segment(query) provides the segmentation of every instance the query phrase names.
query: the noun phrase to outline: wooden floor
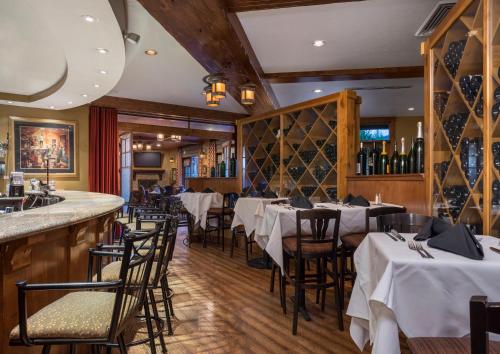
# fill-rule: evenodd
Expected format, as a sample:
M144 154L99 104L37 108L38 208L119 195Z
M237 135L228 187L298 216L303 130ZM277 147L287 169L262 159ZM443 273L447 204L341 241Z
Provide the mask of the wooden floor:
M176 294L173 298L175 315L173 336L164 336L170 353L360 353L351 340L349 333L349 318L344 316L344 332L338 330L332 290L328 292L326 310L323 314L314 302L314 293L308 294L307 306L313 321L307 322L299 316L298 334L294 337L291 333L291 301L288 302L288 314L284 315L281 310L277 285L275 294L269 293L270 270L260 270L247 267L243 250L237 249L233 258L229 258L229 239L226 240L226 250L224 254L219 245L209 244L208 248L203 249L199 243L195 243L189 248L182 243L186 234L185 229L179 229L179 234L171 269L170 284ZM149 348L144 347L131 348L130 353L149 353ZM255 245L253 257L259 257L259 249Z

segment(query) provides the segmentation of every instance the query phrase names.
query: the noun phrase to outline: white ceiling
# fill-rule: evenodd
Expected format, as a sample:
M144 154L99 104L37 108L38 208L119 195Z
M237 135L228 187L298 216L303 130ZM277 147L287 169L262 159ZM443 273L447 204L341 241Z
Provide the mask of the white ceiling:
M414 78L412 79L365 80L334 82L306 83L278 84L273 84L272 87L281 104L284 106L334 93L346 89L356 89L357 94L362 97L362 103L360 107L360 111L361 117L388 116L423 116L423 102L424 84L422 78ZM321 89L324 91L318 94L313 92L314 89ZM406 87L398 89L390 89L387 87ZM416 108L412 112L407 109L411 107Z
M248 12L238 13L239 18L262 67L265 72L276 72L345 69L422 65L423 61L419 53L420 40L413 35L439 0L367 0L364 1ZM312 42L317 39L324 40L326 44L322 47L313 47Z
M202 79L208 73L144 8L135 0L128 0L129 32L138 33L141 37L138 45L127 44L127 54L126 67L122 78L110 94L112 96L189 106L193 107L208 108L204 102L204 98L201 94L204 86ZM244 113L243 108L229 95L217 109L233 112ZM155 56L146 56L143 51L150 48L156 49L159 53Z
M75 0L1 0L0 5L0 40L2 47L0 54L0 92L29 95L42 91L50 87L63 77L63 73L67 70L67 76L60 88L48 96L31 103L0 101L0 103L31 107L63 109L79 106L90 102L106 94L116 84L122 73L125 62L125 51L121 31L108 1L98 0L79 1ZM90 23L84 21L83 15L93 15L98 21ZM96 48L106 48L109 52L104 55L98 53ZM107 75L100 74L99 70L107 70ZM100 84L99 88L95 88L93 84Z

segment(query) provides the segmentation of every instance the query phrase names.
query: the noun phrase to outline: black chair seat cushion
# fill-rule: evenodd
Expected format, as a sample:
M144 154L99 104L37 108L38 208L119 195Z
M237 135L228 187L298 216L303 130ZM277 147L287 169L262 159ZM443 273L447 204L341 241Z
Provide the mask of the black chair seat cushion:
M349 249L353 249L357 248L362 241L363 241L366 236L366 233L351 233L353 234L348 234L341 237L342 244L345 248Z
M470 337L456 338L432 337L417 337L408 339L408 344L411 354L470 354L471 352ZM489 346L489 354L500 354L500 342L496 342L490 341Z
M306 256L309 255L311 256L316 255L324 255L332 253L332 247L331 242L327 243L302 243L302 254ZM297 241L296 236L291 236L289 237L283 238L282 242L284 251L293 256L297 251Z

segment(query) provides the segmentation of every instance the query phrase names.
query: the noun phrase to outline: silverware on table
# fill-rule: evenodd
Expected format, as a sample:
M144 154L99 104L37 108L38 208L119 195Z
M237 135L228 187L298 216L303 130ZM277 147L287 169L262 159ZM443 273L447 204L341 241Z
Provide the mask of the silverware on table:
M415 241L415 243L417 247L417 249L418 249L425 253L427 257L428 258L433 258L431 259L435 258L425 249L423 247L422 243L420 242Z
M405 238L394 229L391 229L390 233L401 241L405 242L406 240Z
M385 232L386 235L390 237L393 241L397 242L398 240L398 239L388 232Z
M500 254L500 249L490 246L490 250L491 250L496 253Z
M419 249L418 248L415 242L416 241L408 241L408 245L409 249L413 250L418 252L422 258L427 258L427 256Z

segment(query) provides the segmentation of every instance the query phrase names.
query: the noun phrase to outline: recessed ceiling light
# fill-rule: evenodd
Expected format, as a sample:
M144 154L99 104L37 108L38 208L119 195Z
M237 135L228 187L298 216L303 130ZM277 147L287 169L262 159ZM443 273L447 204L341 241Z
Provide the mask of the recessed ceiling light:
M88 96L87 94L82 94L81 96L85 98L89 97Z
M100 86L100 85L96 83L96 84L93 85L94 88L99 88Z
M321 93L324 91L321 89L314 89L313 92L316 93Z
M108 73L107 72L106 70L100 70L99 73L104 75Z
M71 105L73 102L72 101L68 101L67 104Z
M161 147L161 143L156 143L156 147Z
M53 106L48 107L51 109L55 109L55 106L51 105Z
M313 46L317 47L321 47L325 45L325 41L323 40L316 40L313 42Z
M14 102L10 101L7 101L8 104L12 104Z
M416 109L414 107L410 107L409 106L408 111L413 111Z
M101 54L104 54L108 53L108 50L104 48L96 48L97 52Z
M82 17L86 22L91 23L96 22L97 20L97 19L90 15L83 15Z
M146 55L153 56L157 55L157 51L154 49L147 49L145 52Z

